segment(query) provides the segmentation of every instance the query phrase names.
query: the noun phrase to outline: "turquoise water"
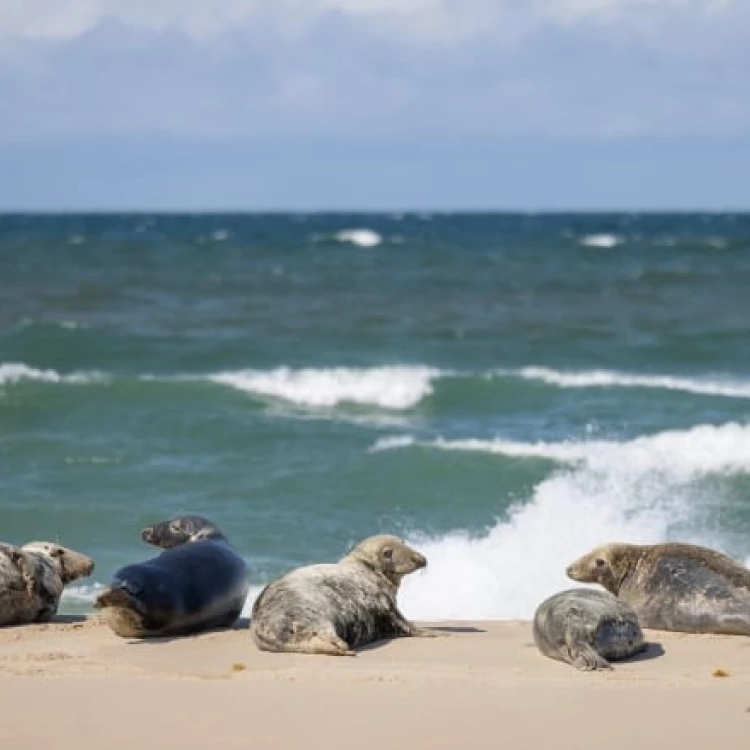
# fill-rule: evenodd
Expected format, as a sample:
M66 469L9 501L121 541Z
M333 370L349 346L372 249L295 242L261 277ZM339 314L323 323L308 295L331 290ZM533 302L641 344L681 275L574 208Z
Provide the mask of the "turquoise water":
M542 597L565 585L564 564L599 542L681 539L714 545L745 561L750 550L750 215L410 215L180 215L0 216L0 508L5 542L52 538L94 556L98 567L91 579L67 591L66 610L84 610L117 566L152 555L139 536L141 526L181 512L204 513L221 525L248 560L254 587L292 566L341 557L352 543L375 532L402 533L429 556L429 568L406 582L401 600L407 615L423 618L528 617Z

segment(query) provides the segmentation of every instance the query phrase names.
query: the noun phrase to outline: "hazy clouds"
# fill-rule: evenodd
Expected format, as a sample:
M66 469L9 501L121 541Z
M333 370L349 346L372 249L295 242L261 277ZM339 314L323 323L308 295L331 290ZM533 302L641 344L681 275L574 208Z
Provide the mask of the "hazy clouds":
M211 138L273 133L387 136L391 134L513 134L588 137L659 135L737 136L750 128L750 7L748 0L212 0L3 0L0 8L0 136L6 140L94 134L171 134Z

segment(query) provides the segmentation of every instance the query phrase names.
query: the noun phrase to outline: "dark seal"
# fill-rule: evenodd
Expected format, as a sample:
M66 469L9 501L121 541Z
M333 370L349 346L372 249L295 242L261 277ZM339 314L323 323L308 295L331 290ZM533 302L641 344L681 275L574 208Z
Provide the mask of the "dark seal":
M560 592L550 597L540 604L535 613L533 621L533 638L541 653L551 658L566 662L583 671L611 669L610 661L625 659L645 649L646 645L638 619L632 608L609 593L592 589L578 588Z
M183 516L147 527L142 532L143 541L165 549L160 555L144 562L126 566L115 573L109 590L98 597L94 607L102 610L106 622L118 636L134 638L186 635L212 629L231 626L241 613L249 589L244 561L234 550L219 529L205 518L197 516Z
M680 543L645 545L614 543L599 547L572 563L567 569L568 576L575 581L599 584L632 607L644 628L695 633L750 635L750 570L721 553L704 547Z
M426 558L394 536L381 535L368 538L357 545L350 554L337 563L312 565L296 569L267 585L254 602L251 620L251 633L257 646L265 651L336 655L355 655L354 649L379 640L394 637L436 635L409 623L397 608L396 597L403 576L426 566Z

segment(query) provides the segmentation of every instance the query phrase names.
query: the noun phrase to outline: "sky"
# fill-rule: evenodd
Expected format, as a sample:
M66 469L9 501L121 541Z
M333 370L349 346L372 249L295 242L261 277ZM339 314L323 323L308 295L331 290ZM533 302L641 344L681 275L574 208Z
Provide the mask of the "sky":
M750 209L750 0L210 0L0 0L0 210L416 210L429 209L566 210Z

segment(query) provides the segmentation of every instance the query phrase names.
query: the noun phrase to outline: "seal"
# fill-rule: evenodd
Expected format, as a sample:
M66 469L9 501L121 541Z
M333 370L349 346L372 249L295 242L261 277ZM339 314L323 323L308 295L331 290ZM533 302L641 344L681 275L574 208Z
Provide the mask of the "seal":
M256 645L265 651L354 656L354 649L385 638L413 636L434 636L433 632L422 629L407 621L397 607L396 598L401 581L404 576L426 566L427 559L395 536L379 535L363 540L346 556L337 563L316 564L296 569L270 583L263 589L253 605L250 630Z
M724 554L705 547L680 543L667 543L651 545L613 543L596 548L570 565L566 572L571 579L580 582L597 583L633 607L643 628L696 633L750 635L750 571Z
M249 587L244 560L233 548L217 526L201 516L190 515L174 518L142 529L142 540L165 550L154 558L119 569L114 575L109 589L97 598L94 607L103 611L104 620L117 635L128 638L142 638L186 635L222 627L230 627L238 618L243 608Z
M0 626L15 625L37 622L48 622L57 612L64 586L68 583L91 574L94 568L94 561L85 555L51 542L33 541L19 547L0 542Z
M583 671L613 669L608 660L622 660L640 652L647 647L637 616L631 607L608 592L582 588L576 588L560 592L548 598L539 605L534 615L532 630L534 640L541 653L551 658L566 662Z

